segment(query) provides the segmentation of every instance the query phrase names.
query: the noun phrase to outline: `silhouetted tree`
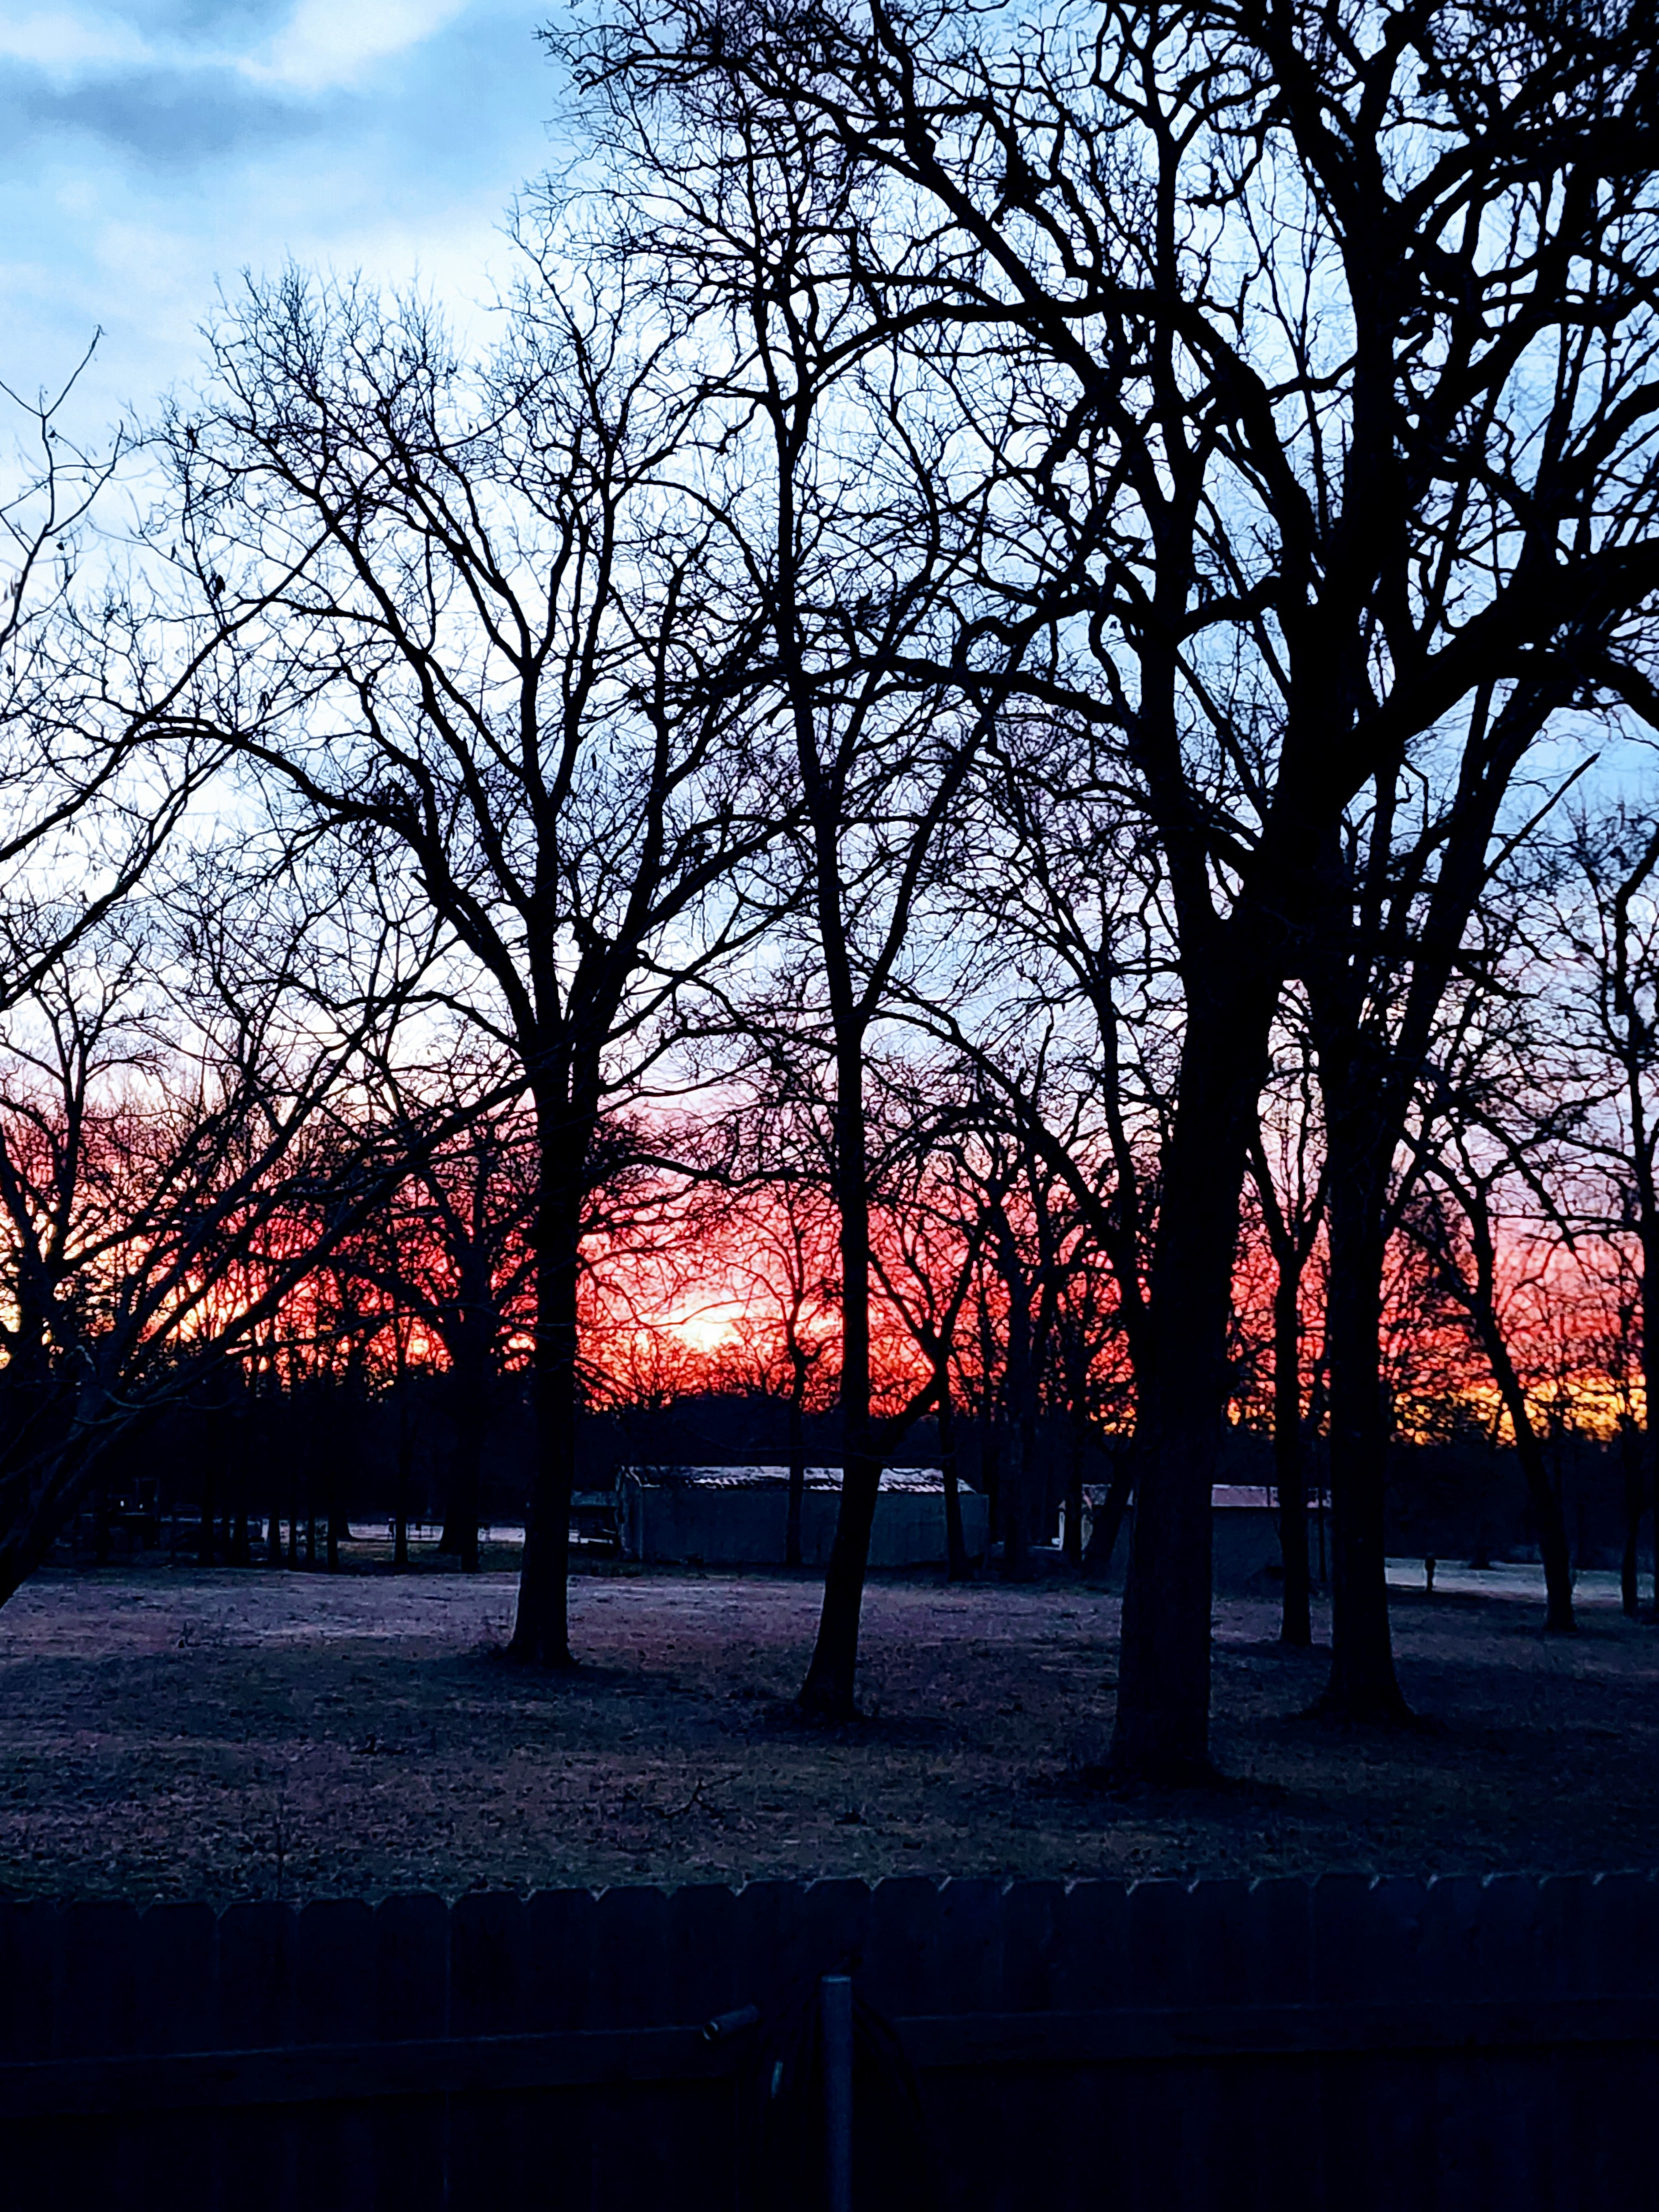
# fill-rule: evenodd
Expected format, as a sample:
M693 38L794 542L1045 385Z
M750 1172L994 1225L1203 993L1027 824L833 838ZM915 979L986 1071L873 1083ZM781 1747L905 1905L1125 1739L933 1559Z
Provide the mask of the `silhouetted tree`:
M1600 811L1584 810L1561 843L1564 870L1555 915L1540 949L1546 957L1565 958L1560 1001L1565 1019L1565 1048L1571 1080L1583 1086L1588 1106L1577 1139L1600 1191L1578 1207L1588 1229L1608 1235L1626 1249L1635 1282L1631 1316L1644 1399L1642 1468L1627 1500L1626 1584L1633 1588L1635 1529L1650 1503L1659 1531L1659 826L1648 810L1627 801ZM1659 1542L1656 1540L1655 1613L1659 1619ZM1634 1408L1626 1407L1624 1436L1633 1436ZM1650 721L1659 721L1658 704L1648 709Z
M40 1563L117 1443L128 1444L167 1407L218 1390L218 1376L295 1300L383 1187L378 1144L354 1114L365 1037L387 1014L314 951L319 893L332 905L336 885L292 878L278 893L256 881L234 897L228 856L210 853L169 887L89 927L3 1017L0 1042L0 1602ZM204 1500L203 1556L212 1557L212 1498Z
M605 1117L647 1082L696 974L746 940L758 922L732 872L776 836L782 809L743 692L756 623L707 556L709 524L670 470L697 436L692 402L664 369L674 335L592 294L550 235L520 293L503 345L476 371L464 367L428 313L295 276L247 290L210 334L211 378L197 403L176 406L166 427L180 533L239 652L227 689L263 687L264 718L251 733L222 710L248 775L295 839L321 835L370 855L391 896L430 915L447 946L444 1001L515 1060L536 1129L534 1376L538 1447L513 1652L545 1666L569 1664L566 1581L579 1393L579 1277L592 1164Z
M1197 10L1109 9L998 27L939 7L917 16L820 3L780 18L696 1L675 9L615 6L564 48L614 114L659 129L665 108L736 192L759 157L779 174L769 204L805 206L832 181L859 219L814 236L914 360L945 359L989 458L980 585L987 631L1055 641L1026 680L1115 737L1121 778L1163 846L1184 1006L1176 1111L1164 1160L1139 1375L1136 1501L1113 1760L1127 1776L1188 1776L1207 1763L1211 1496L1230 1382L1226 1340L1240 1191L1284 982L1305 979L1319 1043L1328 1163L1329 1439L1335 1549L1330 1710L1350 1718L1399 1717L1383 1576L1380 1285L1389 1177L1434 1009L1483 880L1519 764L1567 708L1640 692L1641 635L1658 576L1650 359L1656 262L1650 158L1638 116L1659 95L1659 65L1646 13L1537 6L1211 3Z

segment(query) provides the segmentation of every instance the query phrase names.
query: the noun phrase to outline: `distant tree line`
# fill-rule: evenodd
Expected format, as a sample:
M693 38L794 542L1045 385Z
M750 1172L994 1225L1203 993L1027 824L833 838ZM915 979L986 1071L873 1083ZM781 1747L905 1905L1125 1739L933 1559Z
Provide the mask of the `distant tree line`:
M40 1560L112 1449L232 1370L292 1387L295 1358L450 1378L456 1534L476 1525L480 1394L504 1364L524 1376L535 1437L515 1655L568 1664L567 1553L583 1407L661 1396L686 1346L717 1348L791 1407L791 1458L833 1387L845 1471L805 1708L852 1710L862 1588L880 1470L926 1419L949 1471L958 1419L992 1437L1006 1564L1018 1574L1062 1425L1072 1502L1103 1437L1117 1438L1095 1542L1128 1535L1115 1770L1176 1779L1208 1761L1211 1498L1231 1420L1268 1430L1286 1537L1285 1636L1306 1641L1309 1451L1330 1495L1333 1714L1400 1718L1383 1571L1389 1442L1471 1419L1511 1439L1548 1578L1550 1627L1571 1629L1571 1555L1554 1445L1570 1427L1625 1440L1631 1603L1637 1526L1659 1485L1659 842L1652 774L1659 567L1653 23L1627 0L1249 0L1042 11L611 1L549 41L585 158L519 209L520 278L490 350L464 357L430 307L291 270L221 307L198 381L143 430L153 506L125 544L95 527L122 454L72 452L51 402L22 410L40 455L11 505L0 765L6 786L0 1205L6 1235L0 1597Z

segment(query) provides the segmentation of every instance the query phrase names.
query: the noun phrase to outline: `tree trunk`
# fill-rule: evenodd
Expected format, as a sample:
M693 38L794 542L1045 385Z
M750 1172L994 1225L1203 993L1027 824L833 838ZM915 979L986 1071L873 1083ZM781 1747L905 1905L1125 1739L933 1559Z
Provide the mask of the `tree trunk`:
M1382 1379L1381 1310L1392 1170L1415 1082L1469 921L1488 878L1488 847L1509 774L1558 702L1548 692L1531 686L1512 694L1485 739L1482 771L1454 807L1428 915L1411 951L1409 993L1392 1042L1366 1008L1384 927L1376 884L1356 876L1332 822L1316 865L1322 888L1310 932L1307 969L1327 1136L1328 1478L1331 1502L1332 1670L1321 1705L1333 1716L1358 1723L1396 1723L1410 1717L1395 1675L1389 1621L1385 1558L1386 1457L1391 1423ZM1386 850L1397 799L1395 771L1384 771L1373 784L1379 819L1371 832Z
M0 1528L0 1605L3 1605L45 1562L64 1530L70 1531L94 1484L103 1480L103 1449L97 1440L97 1419L108 1403L96 1385L89 1385L82 1401L96 1400L98 1410L75 1419L80 1440L65 1439L53 1466L30 1481L20 1506ZM154 1410L135 1418L122 1441L127 1450L153 1424Z
M830 1721L853 1717L862 1592L867 1571L868 1553L883 1462L867 1452L847 1455L817 1638L799 1701L803 1710Z
M1086 1421L1074 1411L1071 1426L1071 1443L1066 1492L1064 1555L1067 1565L1080 1573L1083 1566L1082 1525L1088 1430Z
M444 1525L440 1543L440 1552L459 1557L464 1572L475 1573L478 1571L481 1477L489 1395L488 1346L477 1340L477 1332L464 1322L452 1351L451 1393L454 1409L453 1444L448 1473Z
M1642 1351L1648 1491L1654 1514L1653 1619L1659 1623L1659 1197L1655 1196L1650 1171L1642 1177L1640 1234L1643 1262L1642 1306L1643 1338Z
M1520 1379L1504 1340L1495 1311L1482 1299L1474 1315L1477 1332L1510 1421L1516 1448L1536 1523L1547 1587L1547 1632L1569 1633L1576 1632L1570 1549L1559 1496L1549 1478L1541 1443L1531 1419Z
M1320 1708L1334 1717L1358 1723L1399 1723L1409 1716L1397 1681L1392 1650L1385 1569L1385 1481L1389 1424L1381 1377L1381 1287L1385 1243L1373 1131L1358 1144L1344 1141L1351 1115L1340 1098L1335 1111L1328 1103L1329 1269L1327 1328L1331 1549L1332 1668Z
M1227 964L1190 988L1176 1120L1166 1162L1146 1332L1146 1373L1138 1376L1134 1502L1122 1627L1120 1686L1109 1766L1126 1780L1186 1782L1208 1774L1212 1492L1230 1378L1227 1353L1240 1190L1256 1115L1278 988L1275 970L1265 963Z
M1577 1632L1570 1548L1560 1501L1549 1479L1540 1443L1522 1405L1510 1409L1517 1452L1538 1528L1547 1591L1547 1632L1571 1633Z
M1001 1575L1005 1582L1018 1583L1030 1580L1032 1573L1030 1547L1031 1514L1030 1484L1026 1425L1018 1417L1007 1424L1008 1446L1002 1471L1002 1518L1003 1542Z
M1210 1676L1211 1512L1220 1423L1205 1401L1212 1393L1176 1385L1155 1370L1143 1390L1136 1448L1137 1474L1122 1621L1119 1701L1109 1765L1123 1780L1169 1784L1191 1783L1207 1775ZM1224 1333L1200 1328L1193 1334L1218 1354L1225 1347Z
M261 1423L263 1489L269 1502L269 1520L265 1546L266 1565L279 1570L285 1565L282 1522L282 1498L284 1486L280 1475L278 1453L274 1444L270 1421L268 1415Z
M537 1100L541 1184L535 1222L537 1269L537 1329L533 1365L536 1457L511 1655L523 1662L554 1668L574 1667L568 1637L569 1523L575 1464L578 1403L578 1278L582 1174L591 1127L557 1101Z
M805 1450L804 1422L805 1362L792 1345L791 1351L791 1382L788 1407L788 1455L786 1535L786 1565L797 1570L803 1565L802 1531L805 1471Z
M1108 1574L1120 1531L1132 1498L1133 1484L1133 1454L1132 1446L1118 1454L1120 1462L1110 1477L1100 1510L1093 1521L1083 1559L1085 1574L1103 1579Z
M1023 1582L1030 1578L1030 1541L1034 1513L1033 1487L1036 1379L1030 1288L1010 1222L999 1208L995 1246L998 1265L1008 1297L1007 1340L1004 1382L1007 1449L1000 1471L1002 1577L1006 1582Z
M841 1391L844 1459L842 1489L816 1644L799 1701L804 1711L833 1721L848 1720L855 1711L855 1682L861 1603L882 1467L872 1434L869 1314L871 1267L862 1036L843 1031L836 1049L836 1179L842 1279L842 1358Z
M409 1566L409 1510L414 1444L414 1428L406 1407L399 1407L400 1424L394 1479L394 1507L393 1518L394 1571L405 1571Z
M947 1582L962 1583L969 1579L969 1571L965 1546L958 1473L957 1441L948 1353L943 1353L934 1361L936 1413L941 1463L947 1557Z
M1300 1364L1301 1346L1300 1283L1298 1273L1280 1258L1274 1301L1275 1366L1273 1406L1274 1465L1284 1577L1280 1639L1288 1647L1304 1649L1311 1647L1310 1552Z
M200 1471L200 1512L198 1547L198 1565L208 1569L216 1564L216 1547L217 1474L221 1450L220 1417L216 1408L210 1407L202 1417Z
M252 1565L252 1546L249 1506L252 1468L254 1459L252 1426L246 1390L238 1387L234 1408L225 1413L230 1496L227 1510L227 1559L232 1565L246 1568Z
M1002 1487L1000 1477L1001 1431L991 1409L988 1384L984 1394L983 1431L981 1452L981 1482L988 1501L988 1543L994 1545L1000 1540L1002 1526Z
M1626 1617L1634 1620L1639 1616L1638 1559L1639 1530L1644 1506L1641 1441L1632 1419L1622 1415L1620 1423L1620 1447L1625 1491L1626 1534L1621 1562L1621 1606Z
M349 1368L347 1385L334 1394L336 1402L331 1411L330 1432L325 1445L327 1477L326 1519L327 1565L329 1571L339 1571L341 1545L349 1539L349 1495L357 1425L357 1405Z

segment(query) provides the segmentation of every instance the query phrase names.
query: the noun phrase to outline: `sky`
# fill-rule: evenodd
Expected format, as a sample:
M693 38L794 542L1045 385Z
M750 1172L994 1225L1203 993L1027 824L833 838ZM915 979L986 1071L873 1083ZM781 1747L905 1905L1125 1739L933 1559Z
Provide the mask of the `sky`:
M76 397L73 428L92 441L127 407L145 414L169 386L191 379L216 284L233 289L242 270L272 272L287 259L399 283L416 278L465 325L478 323L508 256L501 226L513 193L556 161L559 82L533 35L553 11L544 0L133 0L114 6L39 7L0 0L0 380L27 394L63 382L100 326L104 335Z

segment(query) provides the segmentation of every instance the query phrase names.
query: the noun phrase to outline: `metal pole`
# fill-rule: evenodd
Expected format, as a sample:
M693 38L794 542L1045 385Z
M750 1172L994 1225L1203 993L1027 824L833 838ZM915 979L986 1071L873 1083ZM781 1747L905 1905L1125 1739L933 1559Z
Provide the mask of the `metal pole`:
M823 2077L825 2130L826 2212L852 2212L853 2032L852 1982L847 1975L825 1975L820 1983L820 2014L823 2045Z

